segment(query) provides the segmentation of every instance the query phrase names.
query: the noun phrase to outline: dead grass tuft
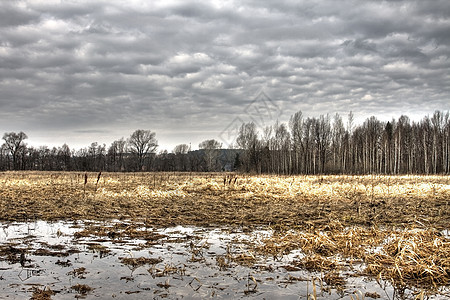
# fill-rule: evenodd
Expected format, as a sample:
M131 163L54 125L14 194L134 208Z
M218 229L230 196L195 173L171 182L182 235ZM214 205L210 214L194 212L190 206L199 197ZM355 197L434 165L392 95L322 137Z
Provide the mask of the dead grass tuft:
M43 289L37 288L39 287L34 287L32 297L31 296L30 300L49 300L52 298L50 297L56 294L48 287L44 287Z
M79 293L84 295L93 290L93 288L85 284L77 284L71 287L71 289L72 289Z
M431 286L435 287L448 285L450 281L450 241L437 232L432 230L416 229L395 233L387 237L381 251L365 256L365 262L367 265L365 272L378 278L386 279L390 280L399 286L403 286L407 284L412 284L420 286Z
M160 258L148 258L142 257L136 258L126 257L124 258L119 258L123 264L136 268L147 264L152 265L154 265L162 262L163 260Z

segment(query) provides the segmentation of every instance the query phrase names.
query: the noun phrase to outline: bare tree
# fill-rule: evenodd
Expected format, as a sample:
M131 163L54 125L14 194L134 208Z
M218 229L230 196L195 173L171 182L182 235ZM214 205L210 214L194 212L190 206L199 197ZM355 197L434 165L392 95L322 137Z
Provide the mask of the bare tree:
M304 164L303 172L307 174L315 173L315 157L313 129L313 126L316 120L308 117L305 121L303 125L303 129L302 146L304 150L304 154L302 155L303 159L303 166Z
M392 167L392 149L393 131L393 127L392 123L388 121L385 126L384 129L383 141L384 149L384 173L388 173L388 174L392 173L393 168Z
M354 115L352 111L350 111L348 115L347 127L347 131L351 134L353 133L354 125Z
M396 174L405 173L407 172L406 159L408 158L406 150L408 146L407 143L407 136L410 131L409 129L410 125L410 120L408 116L402 115L397 122L394 132L394 161L395 159L394 168L395 166L394 173Z
M199 144L199 148L204 150L205 155L204 158L205 158L207 171L216 171L217 167L217 160L220 153L220 148L222 147L222 143L219 142L213 139L209 140L205 140Z
M301 161L300 156L302 152L302 146L303 124L303 116L301 111L297 111L293 116L292 115L289 121L289 125L291 132L293 151L293 172L299 173L301 169Z
M112 142L111 146L108 149L107 155L108 166L109 170L116 171L121 170L119 171L123 171L125 168L124 161L124 157L126 145L126 141L122 138L120 139Z
M333 127L332 132L332 144L333 166L333 172L340 171L338 172L343 173L343 164L344 160L343 145L345 130L344 125L342 119L339 114L336 113L334 117Z
M96 168L98 157L98 148L99 146L97 142L92 142L88 149L89 158L88 159L88 170L91 171L96 171L97 168Z
M325 172L325 165L327 161L327 154L330 142L331 134L331 128L329 115L322 115L317 119L313 119L314 121L313 125L314 135L315 144L318 157L318 172L323 173Z
M267 125L263 130L262 136L261 145L262 150L261 157L262 172L274 172L273 169L274 169L272 165L273 158L271 154L272 145L273 141L273 129L271 125Z
M282 122L281 124L277 121L274 126L274 136L273 143L274 141L275 160L277 165L276 168L278 174L289 174L290 172L291 161L290 150L291 146L290 141L290 134L288 130L286 125Z
M58 150L59 165L59 169L62 170L70 170L70 163L71 155L71 151L68 145L67 144L63 144Z
M189 145L185 144L180 144L176 146L173 151L174 154L187 154L189 150Z
M363 125L364 133L363 169L363 173L375 173L381 171L379 161L381 161L379 155L381 152L381 135L384 127L379 120L375 119L377 118L373 116L365 120Z
M22 131L18 133L13 132L7 133L4 134L3 139L5 142L6 149L8 149L12 157L14 171L20 168L20 163L19 159L21 155L25 150L26 146L24 142L24 140L28 138L26 134Z
M443 132L445 121L445 117L443 112L439 111L435 111L431 118L431 122L433 126L433 146L432 150L433 152L432 156L433 170L434 173L438 173L441 172L441 167L443 164L441 160L443 136Z
M175 164L175 169L179 171L187 171L188 169L188 155L187 155L190 149L189 145L185 144L179 144L173 149Z
M447 110L447 112L445 115L445 122L443 132L444 130L443 139L444 137L443 146L443 162L444 160L443 166L445 173L448 174L450 173L450 114Z
M138 170L143 170L145 160L150 153L155 153L157 147L158 147L156 138L155 140L156 133L152 132L149 130L136 130L132 134L128 140L129 149L131 153L137 157L137 162Z
M242 160L245 166L247 172L252 171L257 171L259 174L261 171L260 152L260 142L258 139L258 133L256 129L256 125L252 122L241 125L238 136L236 140L237 144L239 148L245 151Z
M9 150L7 148L6 144L2 144L1 146L0 144L0 170L10 169L9 168L9 159L8 154Z

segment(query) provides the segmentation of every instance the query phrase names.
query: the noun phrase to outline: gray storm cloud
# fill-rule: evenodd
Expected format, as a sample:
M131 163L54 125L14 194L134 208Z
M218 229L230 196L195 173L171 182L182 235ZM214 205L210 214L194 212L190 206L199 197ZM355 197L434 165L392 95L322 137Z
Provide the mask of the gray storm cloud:
M160 144L185 143L202 138L216 138L262 89L282 108L281 121L286 121L293 112L301 110L307 115L334 113L347 114L350 110L362 117L377 116L396 117L402 114L423 115L439 110L450 110L450 78L450 4L446 1L155 1L30 1L2 1L0 6L0 127L5 131L25 130L31 139L34 135L61 143L77 141L81 144L104 137L109 142L139 128L155 130ZM91 135L94 129L100 135Z

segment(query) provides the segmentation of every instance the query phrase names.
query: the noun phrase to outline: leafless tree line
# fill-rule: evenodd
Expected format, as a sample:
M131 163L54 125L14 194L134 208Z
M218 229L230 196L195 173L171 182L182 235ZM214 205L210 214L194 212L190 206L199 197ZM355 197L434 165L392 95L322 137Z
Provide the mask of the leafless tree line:
M292 116L287 124L278 122L259 130L254 123L244 123L240 128L233 149L222 149L222 144L214 139L206 140L199 144L200 150L192 151L190 145L184 144L177 145L172 152L164 151L156 152L158 146L155 133L149 130L135 130L128 139L121 138L115 141L108 147L104 144L93 143L89 146L78 150L72 149L67 145L50 148L45 145L37 148L26 145L27 134L20 132L5 133L3 137L4 142L0 149L0 170L33 170L118 171L235 171L258 173L295 174L366 174L370 173L389 174L450 174L450 114L439 111L416 122L405 116L386 122L381 121L374 117L367 118L363 124L355 125L353 114L349 114L345 125L340 115L322 115L318 117L305 117L300 110Z
M42 146L37 148L27 146L25 140L29 137L23 132L18 133L12 132L4 134L3 139L5 142L0 148L0 169L5 170L65 170L100 171L104 170L113 171L133 171L144 170L147 166L158 145L155 137L155 133L148 130L135 130L127 140L123 138L115 141L107 149L105 144L101 145L94 141L90 146L78 150L72 149L66 144L59 147L50 148L46 146Z
M245 172L288 174L367 174L371 173L386 174L427 174L450 173L450 123L449 114L437 110L431 117L427 116L417 122L413 122L406 116L402 116L397 120L383 122L374 117L367 118L361 125L355 127L353 113L349 114L346 126L340 115L322 115L317 118L305 118L300 110L291 117L288 124L276 123L263 129L262 133L258 132L254 123L248 123L241 126L237 140L238 147L245 150L242 160Z
M66 144L59 147L50 148L45 145L37 148L28 146L25 142L28 137L24 132L14 133L16 132L5 133L3 137L4 143L0 148L0 170L37 170L60 171L109 171L113 172L128 171L213 171L232 170L231 162L234 158L232 150L221 149L222 144L215 140L206 140L199 144L200 150L190 152L190 146L182 144L176 146L173 152L161 151L157 154L156 150L158 146L156 138L156 133L149 130L135 130L128 139L122 138L115 141L108 147L104 144L94 142L89 146L78 150L72 149Z

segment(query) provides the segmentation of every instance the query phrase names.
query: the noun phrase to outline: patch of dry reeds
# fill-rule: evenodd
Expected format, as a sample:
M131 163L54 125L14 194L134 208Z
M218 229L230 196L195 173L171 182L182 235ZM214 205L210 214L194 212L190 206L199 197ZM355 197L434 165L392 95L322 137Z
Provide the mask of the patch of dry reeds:
M309 271L328 272L338 270L349 261L363 263L365 268L362 274L374 277L380 280L387 280L397 287L408 286L435 288L448 285L450 277L450 240L434 229L421 229L417 228L401 230L394 230L374 228L340 228L334 225L332 229L324 228L312 232L296 231L285 233L278 233L264 241L262 246L256 247L259 252L268 255L283 255L300 248L306 256L292 262L293 267L299 267Z
M152 258L140 257L136 258L128 257L122 257L124 258L119 258L123 264L130 266L130 267L134 268L148 264L150 265L154 265L159 263L163 261L161 258Z
M88 285L84 284L77 284L73 286L71 286L71 288L80 294L84 295L92 291L94 289Z
M281 255L286 254L295 249L302 249L305 254L317 254L323 256L331 256L337 254L341 254L350 257L362 257L367 249L372 246L378 244L382 240L383 236L377 228L373 227L369 228L358 227L344 228L339 222L335 222L313 231L291 231L287 233L278 233L264 241L264 245L258 249L261 251L273 255Z
M30 299L31 300L49 300L52 298L50 297L56 294L48 287L45 287L42 289L39 288L34 286L32 296Z
M378 278L391 280L395 285L402 286L411 284L428 287L431 286L435 287L448 285L450 282L450 241L434 230L414 229L397 233L393 232L390 236L387 236L380 251L366 256L365 259L366 267L365 272Z

